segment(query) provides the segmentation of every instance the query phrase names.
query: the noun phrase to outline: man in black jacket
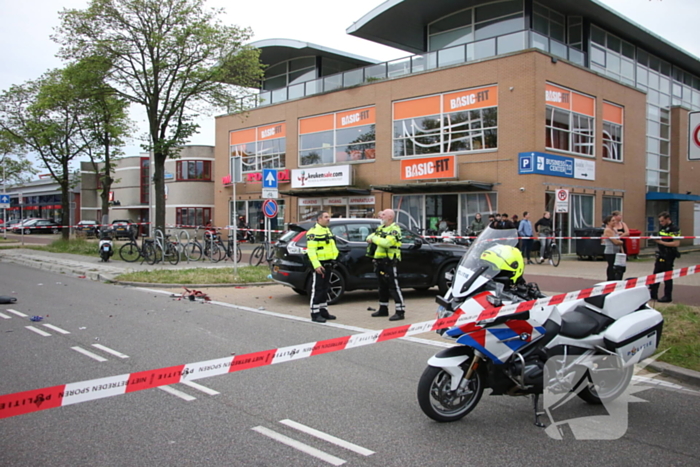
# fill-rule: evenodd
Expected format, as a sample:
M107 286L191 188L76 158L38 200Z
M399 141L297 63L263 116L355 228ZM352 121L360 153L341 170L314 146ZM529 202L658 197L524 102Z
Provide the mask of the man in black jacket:
M678 246L680 246L680 240L672 238L681 236L680 229L673 224L669 213L665 211L660 213L658 219L661 227L659 233L660 239L652 240L657 243L657 248L656 257L653 274L656 274L673 270L675 259L680 256L678 252ZM667 303L672 301L673 280L668 280L664 282L664 296L659 299L658 296L659 283L652 284L649 286L651 298L663 303Z

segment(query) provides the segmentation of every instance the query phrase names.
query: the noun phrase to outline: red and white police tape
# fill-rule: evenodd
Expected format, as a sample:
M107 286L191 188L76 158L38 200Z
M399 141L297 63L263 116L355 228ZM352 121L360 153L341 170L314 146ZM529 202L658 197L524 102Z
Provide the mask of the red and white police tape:
M600 285L595 287L502 307L492 307L485 301L481 301L483 308L478 314L456 313L450 317L347 336L223 358L72 383L4 395L0 396L0 419L109 397L182 382L196 380L269 365L289 362L305 358L377 343L471 322L487 321L497 317L529 310L537 306L555 305L570 300L575 300L648 285L693 274L700 272L700 264L649 276Z

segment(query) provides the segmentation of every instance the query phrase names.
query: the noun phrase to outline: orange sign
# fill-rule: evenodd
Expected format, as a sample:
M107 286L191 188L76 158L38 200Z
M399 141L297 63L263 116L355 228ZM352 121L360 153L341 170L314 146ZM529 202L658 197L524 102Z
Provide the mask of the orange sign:
M443 112L445 113L482 108L498 106L498 86L488 86L490 87L477 88L443 95Z
M349 111L336 113L336 128L338 129L347 128L364 125L375 124L375 107L368 107L366 108L358 109Z
M327 114L327 115L305 118L299 120L299 135L313 133L324 131L333 131L333 114Z
M545 89L546 104L556 107L590 116L595 116L595 99L591 97L556 86L548 84L546 84Z
M254 127L249 129L234 131L230 132L230 144L233 145L252 143L256 141L256 136Z
M401 160L401 180L418 180L444 178L455 178L456 174L455 155L448 155L446 156L440 156L423 158L407 159Z
M423 98L409 100L394 103L394 120L400 120L417 117L436 115L440 115L440 96L432 96Z
M277 124L270 125L259 127L258 126L257 130L258 141L277 138L282 138L286 136L286 123L279 123Z
M621 106L605 102L603 104L603 120L621 125L623 124L623 110Z

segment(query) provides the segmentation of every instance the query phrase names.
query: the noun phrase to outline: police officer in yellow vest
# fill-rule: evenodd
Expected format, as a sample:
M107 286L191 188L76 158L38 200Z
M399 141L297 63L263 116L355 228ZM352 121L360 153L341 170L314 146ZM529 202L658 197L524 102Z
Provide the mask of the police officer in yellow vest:
M325 211L320 211L317 216L317 222L314 227L308 230L306 234L307 244L307 254L314 270L312 278L312 290L310 302L311 310L311 319L315 322L323 323L327 320L335 320L335 316L329 314L327 301L329 289L331 272L335 266L335 261L339 253L335 243L335 237L328 227L331 219L329 213Z
M405 305L398 282L396 266L401 259L401 228L394 222L395 214L390 208L379 213L382 223L375 232L369 235L366 240L369 245L368 252L372 255L379 284L379 310L372 314L373 317L384 317L389 315L388 304L390 296L395 300L395 314L391 316L390 321L403 320L405 313Z

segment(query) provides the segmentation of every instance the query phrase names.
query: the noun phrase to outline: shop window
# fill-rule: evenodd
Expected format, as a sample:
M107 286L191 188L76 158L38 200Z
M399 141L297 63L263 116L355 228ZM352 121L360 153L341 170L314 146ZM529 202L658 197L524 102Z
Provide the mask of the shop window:
M603 102L603 158L608 160L623 161L623 107L606 102Z
M299 120L299 154L300 166L318 165L345 162L371 161L375 159L375 107L364 108L305 118Z
M595 121L594 117L595 99L573 91L553 85L546 84L546 147L552 149L584 155L593 156L595 141Z
M195 180L200 181L211 181L211 161L177 161L176 167L177 177L177 181L191 181Z
M497 85L432 96L395 102L394 107L393 138L393 153L396 158L433 154L478 151L488 149L496 149L498 145L497 118L498 89Z
M286 123L281 123L268 125L230 132L230 151L232 156L241 156L243 173L259 171L263 169L284 169L286 162Z

